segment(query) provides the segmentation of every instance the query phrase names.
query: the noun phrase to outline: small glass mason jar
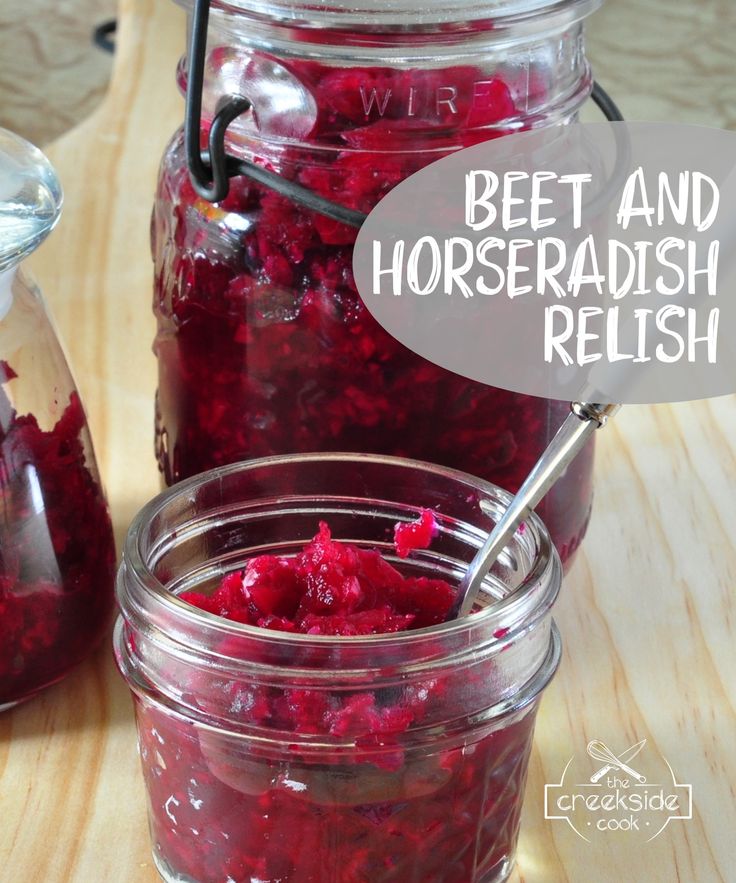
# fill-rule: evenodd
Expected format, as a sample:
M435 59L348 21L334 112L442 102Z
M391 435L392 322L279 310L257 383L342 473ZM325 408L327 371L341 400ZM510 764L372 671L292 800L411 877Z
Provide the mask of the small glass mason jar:
M0 710L13 706L61 678L98 645L111 618L114 598L115 549L108 508L100 482L84 410L41 294L19 265L52 230L60 215L62 196L57 177L44 155L24 140L0 128Z
M508 493L469 475L426 463L361 454L316 454L268 458L220 468L181 483L146 505L129 530L117 583L121 612L114 635L116 660L133 693L155 861L164 880L204 883L251 883L256 880L289 883L489 883L507 878L513 863L538 699L560 661L560 640L550 614L560 586L561 564L542 522L534 515L520 528L487 579L479 609L466 618L412 631L363 637L334 637L266 630L222 618L185 603L176 596L189 590L208 593L255 554L295 555L326 519L334 538L377 551L407 575L440 577L454 584L509 500ZM400 562L392 546L394 524L415 519L420 506L434 509L439 530L430 547Z
M248 458L295 452L352 450L411 457L461 469L515 492L567 414L568 403L551 402L485 386L433 365L396 342L369 314L357 292L352 273L352 249L357 230L306 209L247 177L232 178L227 198L215 205L198 196L189 179L182 131L176 132L162 160L152 224L159 375L156 414L157 457L167 484L210 468ZM494 0L480 5L461 0L416 5L413 1L318 4L277 0L212 0L202 106L203 146L219 102L227 96L245 96L253 106L226 130L226 151L252 161L343 206L367 212L402 179L451 151L515 131L570 122L591 92L592 79L584 51L583 20L602 0ZM590 511L593 446L588 447L543 502L540 511L565 562L583 537ZM179 66L179 86L186 88L187 69Z

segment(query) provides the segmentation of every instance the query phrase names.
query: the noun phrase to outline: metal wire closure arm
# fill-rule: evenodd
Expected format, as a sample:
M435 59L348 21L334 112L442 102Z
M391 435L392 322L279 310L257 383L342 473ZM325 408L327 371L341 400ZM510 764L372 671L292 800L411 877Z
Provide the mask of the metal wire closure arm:
M198 195L211 202L220 202L228 195L230 177L244 175L274 190L306 208L355 227L360 227L367 216L362 213L335 203L302 186L251 162L226 154L224 144L226 130L232 121L252 107L251 102L243 96L224 97L219 104L209 132L208 150L201 151L201 112L210 0L194 0L188 60L185 126L185 144L188 166L193 186Z
M620 110L614 101L610 96L600 85L597 81L594 82L591 94L591 98L609 122L623 122L624 118Z

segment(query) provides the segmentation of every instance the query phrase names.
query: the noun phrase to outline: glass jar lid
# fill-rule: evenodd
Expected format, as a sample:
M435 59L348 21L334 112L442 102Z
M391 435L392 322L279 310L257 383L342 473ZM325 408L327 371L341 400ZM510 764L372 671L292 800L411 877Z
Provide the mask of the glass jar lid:
M7 130L0 128L0 274L8 270L37 248L53 228L59 219L63 198L62 192L56 173L46 156L31 143Z

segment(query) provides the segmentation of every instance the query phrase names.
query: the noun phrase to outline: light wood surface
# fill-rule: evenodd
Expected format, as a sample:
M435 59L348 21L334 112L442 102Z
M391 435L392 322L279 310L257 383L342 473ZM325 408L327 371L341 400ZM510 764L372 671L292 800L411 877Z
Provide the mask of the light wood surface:
M113 58L92 43L92 28L115 16L116 0L25 0L23 3L10 2L0 3L0 126L8 128L41 146L66 132L98 106L106 94Z
M730 397L702 403L625 410L600 437L595 512L586 544L565 587L556 615L566 644L562 666L543 702L531 766L515 883L629 883L736 881L736 630L734 526L736 522L736 399ZM152 403L155 382L148 224L156 166L166 140L182 118L183 106L174 86L174 66L184 43L184 15L166 0L122 0L122 31L110 93L98 112L50 149L66 190L64 221L33 262L70 354L89 415L119 539L136 509L159 488L152 452ZM10 883L151 883L158 879L150 860L144 796L128 694L106 647L63 683L0 719L0 880ZM612 0L591 25L590 53L599 76L631 118L669 119L723 126L736 126L736 68L732 48L736 32L730 0L676 4L666 0ZM569 757L581 754L592 737L619 749L646 737L650 754L667 757L680 780L693 785L693 820L671 823L657 840L641 846L620 834L585 843L564 823L543 819L544 782L557 782Z

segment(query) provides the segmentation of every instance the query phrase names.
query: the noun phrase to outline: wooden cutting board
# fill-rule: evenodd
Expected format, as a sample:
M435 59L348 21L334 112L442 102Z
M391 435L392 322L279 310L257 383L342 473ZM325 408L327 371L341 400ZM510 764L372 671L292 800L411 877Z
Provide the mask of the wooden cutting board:
M736 581L736 398L701 403L625 410L600 437L595 512L584 549L565 587L556 615L566 644L561 669L543 701L530 771L515 883L650 883L735 881L736 877L736 608L733 588ZM185 39L183 13L166 0L123 0L114 76L108 96L96 114L49 148L67 193L63 222L32 262L64 337L89 414L119 539L137 508L159 489L151 445L155 375L148 224L158 157L184 112L172 76ZM0 718L0 877L9 883L151 883L158 879L150 859L145 803L128 692L114 670L108 644L63 683ZM728 0L674 6L667 0L616 0L597 16L591 28L590 53L599 76L630 116L728 126L736 124L736 81L732 48L736 30ZM584 758L587 742L595 737L620 752L644 738L648 742L636 761L641 770L667 759L679 782L692 784L693 819L671 822L655 841L645 844L619 832L583 840L564 822L544 819L544 785L558 783L569 758Z

